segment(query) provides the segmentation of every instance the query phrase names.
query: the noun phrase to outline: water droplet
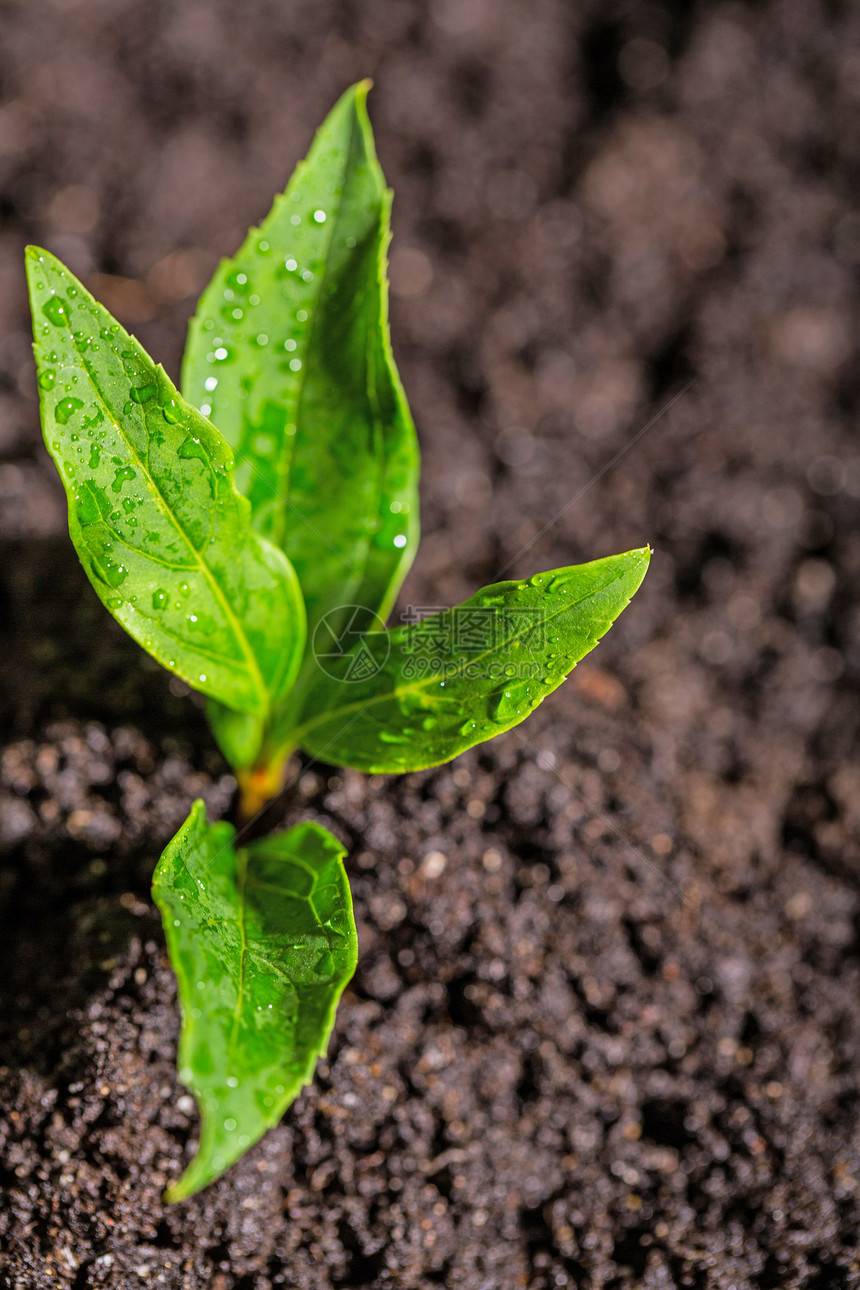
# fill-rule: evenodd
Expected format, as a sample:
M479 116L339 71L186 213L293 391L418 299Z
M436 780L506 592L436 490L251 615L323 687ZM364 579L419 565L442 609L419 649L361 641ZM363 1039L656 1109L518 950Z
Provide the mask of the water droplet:
M380 730L378 737L382 742L390 744L403 744L408 742L408 739L403 732L394 732L386 730Z
M124 484L132 480L136 477L136 472L129 466L125 466L117 469L111 486L114 492L120 492Z
M123 582L128 575L128 569L122 565L107 559L104 562L103 569L105 578L111 587L116 588Z
M66 425L74 413L84 406L81 400L73 397L67 397L59 402L54 409L54 414L58 423L62 425Z
M182 418L182 412L176 399L171 398L162 405L162 414L165 420L171 424L177 424Z
M207 675L205 674L199 674L199 681L204 684L207 680Z
M297 214L291 215L291 222L294 226L298 226L301 221L301 217Z
M490 698L489 713L492 720L499 723L507 723L513 721L521 714L522 706L522 695L516 687L511 687Z
M325 222L327 217L325 211L320 209L314 211L312 217L314 222L321 224Z
M59 326L63 325L67 320L67 312L65 303L62 297L54 294L42 307L42 311L52 324Z
M407 545L408 538L405 534L401 534L394 537L393 543L396 548L401 549Z
M46 390L51 390L54 386L56 377L54 371L50 370L41 372L38 378L38 384L41 389Z
M346 911L338 908L334 910L330 918L323 924L338 935L343 936L348 934L349 926L349 918Z
M299 309L296 313L296 317L299 322L306 322L309 316L307 310Z
M102 449L98 443L91 443L90 453L89 468L95 470L100 464L101 453Z
M229 1132L234 1131L237 1127L237 1121L231 1117L227 1117L224 1121L224 1129Z
M233 356L233 352L226 346L220 344L213 352L214 361L221 362L229 361Z
M296 270L297 266L297 261L293 258L290 257L285 260L285 268L291 272Z
M133 402L140 404L150 401L157 394L157 387L151 383L146 383L138 387L130 387L129 396Z
M295 350L297 346L297 342L293 339L286 339L283 346L286 351L291 352Z
M153 608L157 610L163 609L167 604L169 600L169 595L167 591L163 589L158 589L153 592L152 599Z
M183 442L178 451L179 457L185 459L198 459L208 463L208 456L199 438L192 436L188 436Z
M239 1082L236 1076L228 1076L225 1081L227 1086L230 1088L234 1088L238 1087ZM201 985L204 983L200 983Z

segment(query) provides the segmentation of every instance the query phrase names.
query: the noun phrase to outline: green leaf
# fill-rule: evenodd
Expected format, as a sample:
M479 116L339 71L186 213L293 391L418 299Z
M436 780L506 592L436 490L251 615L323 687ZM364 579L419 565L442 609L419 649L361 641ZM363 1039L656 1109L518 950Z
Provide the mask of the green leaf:
M153 894L162 914L171 962L177 975L183 1016L179 1053L179 1077L196 1095L202 1117L196 1158L167 1195L170 1200L184 1199L216 1178L276 1121L312 1076L317 1058L325 1054L338 1001L357 964L357 944L341 844L319 824L305 823L237 850L232 826L225 823L207 824L204 803L197 801L189 817L164 852L153 878Z
M27 260L44 437L68 495L70 535L89 578L107 609L149 653L195 688L239 711L261 715L288 690L299 664L305 637L304 607L296 576L283 552L251 531L247 501L234 490L231 450L216 429L181 398L165 374L56 258L31 246Z
M344 93L319 131L308 155L262 225L252 230L236 256L222 263L202 297L189 331L182 382L185 395L214 419L236 451L238 487L250 498L256 530L282 545L299 575L307 606L310 634L322 616L352 603L364 608L362 630L370 626L373 612L385 618L414 555L418 539L418 453L414 428L391 353L385 271L391 199L375 154L365 103L368 81Z
M321 760L365 771L399 773L433 766L521 722L594 646L626 606L643 579L651 556L648 547L582 565L545 572L526 581L507 581L484 588L461 605L391 632L369 633L344 660L320 660L332 675L321 673L306 697L303 718L287 740Z

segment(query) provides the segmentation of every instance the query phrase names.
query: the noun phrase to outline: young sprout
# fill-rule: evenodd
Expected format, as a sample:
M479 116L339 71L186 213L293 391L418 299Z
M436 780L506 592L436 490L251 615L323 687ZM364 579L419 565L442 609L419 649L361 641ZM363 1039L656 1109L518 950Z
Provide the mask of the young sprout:
M649 548L486 586L457 607L388 630L385 621L417 549L419 457L414 427L392 356L388 326L386 263L391 199L375 155L363 82L349 90L336 105L268 217L214 274L190 327L180 392L144 350L52 255L31 246L26 255L44 436L68 495L70 535L91 583L108 611L159 662L205 696L211 728L241 787L240 815L249 820L279 791L292 753L368 772L402 773L437 765L521 722L601 638L638 588L648 566ZM342 847L323 827L307 823L242 847L229 824L208 824L200 801L162 856L153 881L184 1011L179 1075L197 1096L202 1118L198 1155L168 1197L184 1199L222 1173L283 1114L325 1052L338 1000L356 965L356 940Z

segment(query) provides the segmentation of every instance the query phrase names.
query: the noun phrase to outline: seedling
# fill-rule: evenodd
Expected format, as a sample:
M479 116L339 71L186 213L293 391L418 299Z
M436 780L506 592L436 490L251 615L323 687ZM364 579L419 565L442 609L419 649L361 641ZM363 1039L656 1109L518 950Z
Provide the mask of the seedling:
M392 356L388 331L386 265L391 197L376 159L362 83L342 96L266 220L214 274L191 324L179 391L143 349L52 255L33 247L27 253L43 431L68 496L70 534L88 576L105 607L146 651L205 696L214 736L237 775L245 819L279 791L292 753L365 771L397 773L434 766L520 722L600 639L639 586L649 562L648 548L485 587L460 606L389 630L383 625L418 546L418 455L414 427ZM306 823L242 847L229 823L209 824L199 801L157 865L153 883L184 1012L178 1074L199 1100L202 1126L197 1156L167 1197L181 1200L214 1179L281 1117L326 1049L338 999L355 968L357 948L342 846L321 825Z

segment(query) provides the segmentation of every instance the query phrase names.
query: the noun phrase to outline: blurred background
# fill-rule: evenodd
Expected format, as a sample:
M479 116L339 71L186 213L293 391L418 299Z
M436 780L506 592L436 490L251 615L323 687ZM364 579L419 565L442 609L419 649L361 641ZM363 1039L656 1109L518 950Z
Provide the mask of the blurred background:
M860 258L860 7L822 0L640 3L635 0L147 0L0 0L0 571L6 680L0 819L5 840L6 1112L16 1110L2 1156L11 1191L0 1227L10 1285L116 1286L265 1287L850 1286L857 1278L858 875L860 871L858 297ZM390 782L311 773L302 800L352 845L363 962L320 1085L226 1182L183 1211L160 1211L158 1171L176 1169L193 1122L171 1073L176 1013L147 885L154 857L199 792L222 814L234 788L191 702L107 622L69 550L61 488L41 442L21 253L33 241L63 258L175 379L194 301L217 263L266 212L336 96L366 75L379 156L395 195L391 274L393 343L422 443L423 545L400 602L450 605L487 582L652 543L656 555L642 593L604 644L523 728L439 771Z

